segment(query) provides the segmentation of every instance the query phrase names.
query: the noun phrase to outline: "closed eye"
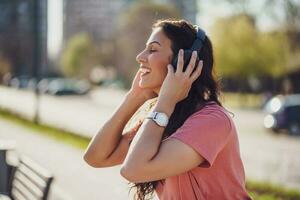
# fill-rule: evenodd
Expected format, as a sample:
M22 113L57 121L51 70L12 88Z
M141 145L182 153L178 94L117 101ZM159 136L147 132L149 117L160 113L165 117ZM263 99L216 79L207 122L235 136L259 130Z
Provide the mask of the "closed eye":
M149 52L151 53L156 52L156 50L150 49Z

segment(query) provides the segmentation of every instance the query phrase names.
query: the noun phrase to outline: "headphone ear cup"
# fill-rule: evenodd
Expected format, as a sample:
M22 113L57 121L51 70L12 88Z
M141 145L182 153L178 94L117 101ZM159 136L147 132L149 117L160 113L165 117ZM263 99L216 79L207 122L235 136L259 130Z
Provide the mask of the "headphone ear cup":
M173 60L172 58L171 65L174 66L172 67L176 69L177 67L178 54L176 54L175 56L174 54Z
M184 50L184 54L183 59L184 57L184 63L183 70L184 72L189 62L192 55L192 52L194 51L190 50ZM172 64L175 69L177 69L178 55L178 54L175 56L174 57L171 64Z
M183 71L185 71L187 67L187 66L189 63L192 56L192 52L194 51L190 50L185 50L184 53L184 62Z

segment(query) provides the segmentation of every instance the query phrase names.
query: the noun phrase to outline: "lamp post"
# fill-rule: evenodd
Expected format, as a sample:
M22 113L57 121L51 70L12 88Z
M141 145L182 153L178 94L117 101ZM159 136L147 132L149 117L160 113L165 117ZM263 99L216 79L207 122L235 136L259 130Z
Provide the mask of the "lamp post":
M36 80L35 93L35 100L36 98L35 109L34 122L39 124L39 119L40 97L40 91L38 87L38 84L42 77L42 69L46 67L47 63L47 0L34 0L33 3L33 18L34 46L33 52L34 57L32 75Z
M34 0L33 3L33 35L34 39L33 52L34 57L33 60L33 64L32 77L35 78L36 82L35 88L34 89L36 103L35 101L35 110L34 121L35 123L39 123L39 91L38 87L39 77L39 72L40 54L40 50L39 31L39 5L38 0Z

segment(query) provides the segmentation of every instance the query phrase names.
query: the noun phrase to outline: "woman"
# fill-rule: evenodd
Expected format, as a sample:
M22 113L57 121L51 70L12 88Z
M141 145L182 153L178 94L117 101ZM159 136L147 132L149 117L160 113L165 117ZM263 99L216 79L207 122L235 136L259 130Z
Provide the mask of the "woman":
M155 191L159 198L163 200L187 200L206 199L219 200L228 199L233 200L250 199L245 189L245 178L243 166L240 156L237 134L233 121L221 104L218 99L219 92L218 85L213 75L213 59L212 46L208 37L202 32L199 49L193 52L188 62L184 62L183 49L191 49L197 38L197 31L194 26L183 20L159 20L153 25L153 29L145 48L136 58L140 68L133 81L132 86L122 103L91 142L84 156L86 162L95 167L105 167L122 164L120 174L135 185L137 199L144 199ZM157 96L157 100L151 110L149 116L130 131L122 134L125 126L131 117L144 102Z

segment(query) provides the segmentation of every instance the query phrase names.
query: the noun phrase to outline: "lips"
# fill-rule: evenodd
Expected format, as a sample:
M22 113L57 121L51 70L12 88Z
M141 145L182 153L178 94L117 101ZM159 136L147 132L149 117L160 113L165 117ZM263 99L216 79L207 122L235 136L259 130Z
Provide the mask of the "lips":
M141 67L139 70L141 71L141 76L144 76L150 73L152 71L150 69L145 67Z

